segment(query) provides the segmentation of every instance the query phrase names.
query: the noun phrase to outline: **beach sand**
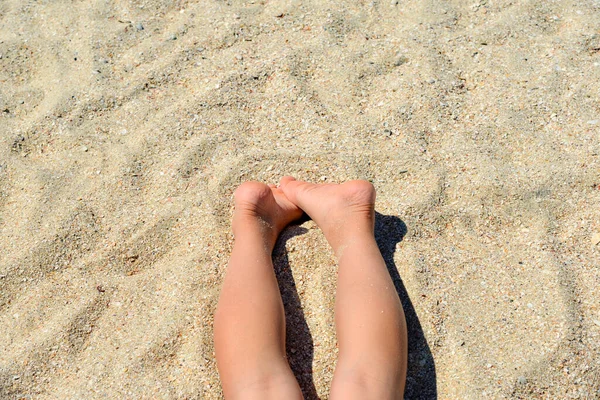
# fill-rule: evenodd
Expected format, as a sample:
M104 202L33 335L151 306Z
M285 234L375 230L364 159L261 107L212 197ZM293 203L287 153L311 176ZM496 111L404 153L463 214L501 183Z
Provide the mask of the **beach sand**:
M368 178L377 188L377 238L405 307L409 324L410 346L406 399L600 398L600 4L599 0L345 1L218 0L40 1L5 0L0 3L0 399L218 399L222 397L212 341L212 321L231 246L231 192L246 179L274 183L286 173L316 183ZM333 314L336 262L322 234L311 221L286 230L273 255L287 309L289 358L308 398L327 398L337 353Z

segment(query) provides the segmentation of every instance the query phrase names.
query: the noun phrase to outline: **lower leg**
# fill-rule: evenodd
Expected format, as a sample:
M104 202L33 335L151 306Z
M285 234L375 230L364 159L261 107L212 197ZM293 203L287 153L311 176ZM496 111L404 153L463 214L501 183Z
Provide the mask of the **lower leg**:
M372 234L364 237L357 237L347 244L347 248L338 257L339 267L336 303L336 327L340 352L332 386L331 399L402 399L405 385L407 354L407 338L405 318L398 296L383 259Z
M402 399L404 390L407 359L407 335L404 314L392 281L374 238L374 211L375 193L372 185L363 181L354 181L339 185L314 185L284 177L282 181L282 189L288 198L303 209L321 228L333 248L339 263L338 284L336 299L336 328L339 346L339 356L331 391L331 399Z
M242 185L235 193L236 207L233 223L235 242L215 316L214 328L216 357L225 397L229 399L244 398L302 399L301 391L286 360L285 345L285 319L283 306L271 258L271 254L279 232L291 221L298 218L303 213L286 200L279 190L254 182Z

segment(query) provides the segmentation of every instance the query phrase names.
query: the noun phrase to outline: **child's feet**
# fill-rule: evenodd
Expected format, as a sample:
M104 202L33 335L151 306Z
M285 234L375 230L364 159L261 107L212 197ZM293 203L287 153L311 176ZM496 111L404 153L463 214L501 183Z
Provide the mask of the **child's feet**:
M296 180L292 177L286 176L281 179L280 185L281 189L288 199L307 213L321 229L338 256L340 246L349 245L356 236L368 235L373 236L374 220L375 189L371 183L361 180L350 181L342 184L322 184L318 185Z
M245 229L256 229L257 225L272 247L280 233L290 222L299 219L304 212L294 204L288 200L282 190L274 185L268 185L258 182L245 182L238 187L234 193L235 208L232 226L235 237Z

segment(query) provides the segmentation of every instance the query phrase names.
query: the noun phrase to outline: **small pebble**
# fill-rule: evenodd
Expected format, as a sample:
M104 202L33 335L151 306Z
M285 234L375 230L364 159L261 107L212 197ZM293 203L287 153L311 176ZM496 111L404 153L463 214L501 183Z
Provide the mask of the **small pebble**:
M137 30L140 31L144 30L144 27L142 23L140 22L138 22L135 27L136 27Z
M599 244L600 244L600 232L596 232L592 237L592 244L595 246Z
M86 146L82 146L81 149L83 152L88 152L88 148Z
M600 120L596 119L595 120L591 120L587 121L587 124L591 125L595 125L599 123L600 121Z
M391 0L391 6L395 6L399 4L399 0Z
M521 385L525 385L527 382L527 380L525 376L519 376L518 379L518 383Z
M172 34L169 38L169 40L177 40L177 36L176 34Z
M427 80L427 83L432 84L436 82L436 80L432 78L431 78Z
M408 58L404 56L399 56L395 59L394 64L396 66L400 66L408 62Z

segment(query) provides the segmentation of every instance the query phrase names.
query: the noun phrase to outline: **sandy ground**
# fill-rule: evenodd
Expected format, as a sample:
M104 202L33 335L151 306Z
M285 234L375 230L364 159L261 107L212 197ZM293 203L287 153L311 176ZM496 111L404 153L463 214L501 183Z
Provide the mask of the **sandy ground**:
M4 0L0 2L0 399L217 399L222 397L213 351L212 318L231 246L231 193L240 182L251 179L275 183L283 173L314 181L338 182L354 178L370 179L378 190L377 237L406 309L411 329L407 395L408 399L600 398L600 2L596 0L478 0L320 1ZM289 357L308 398L327 398L336 356L333 316L336 266L322 234L311 221L286 231L274 254L289 319Z

